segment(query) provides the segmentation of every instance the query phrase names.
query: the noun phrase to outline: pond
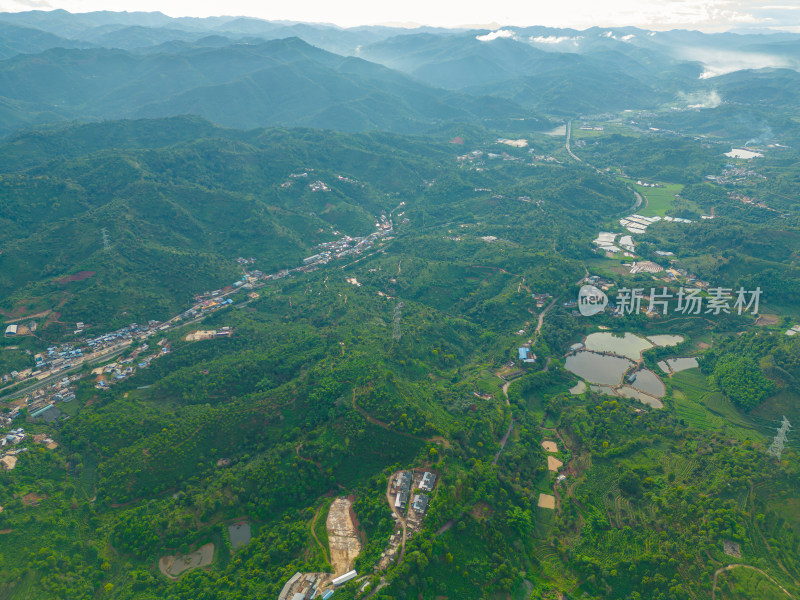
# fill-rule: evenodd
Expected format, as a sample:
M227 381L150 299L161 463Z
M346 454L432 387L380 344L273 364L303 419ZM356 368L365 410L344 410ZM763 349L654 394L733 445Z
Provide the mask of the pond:
M665 386L658 376L654 372L647 369L642 369L636 373L634 378L627 383L632 387L642 391L648 394L659 398L664 396L666 392Z
M235 550L246 545L251 540L251 529L249 523L236 523L238 524L229 525L228 529L232 547Z
M565 368L585 380L591 383L606 385L619 385L623 376L634 364L631 360L617 356L604 355L588 351L580 351L567 357L565 364Z
M672 372L674 373L693 368L697 368L699 365L697 359L693 357L680 357L678 358L672 358L661 361L658 364L661 369L667 373Z
M626 331L621 337L610 332L597 332L588 335L585 341L585 345L586 349L591 351L612 353L638 361L641 357L641 352L654 346L647 340L632 333Z
M681 335L665 334L655 335L646 336L648 340L657 346L663 347L668 346L674 346L684 341L685 337Z
M615 390L611 386L603 385L590 385L590 390L596 393L605 395L616 396Z
M663 403L659 400L632 387L626 385L620 387L615 391L621 396L636 399L654 408L663 408Z

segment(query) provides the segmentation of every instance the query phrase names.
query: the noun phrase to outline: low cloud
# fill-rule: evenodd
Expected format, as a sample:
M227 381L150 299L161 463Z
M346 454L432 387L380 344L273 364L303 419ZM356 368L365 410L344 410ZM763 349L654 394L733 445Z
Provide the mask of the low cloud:
M687 108L715 108L721 104L722 100L717 91L713 90L709 92L694 92L690 93L678 92L678 99L679 101L686 104Z
M476 39L483 42L490 41L500 38L514 38L516 34L513 31L505 29L502 29L483 35L476 36Z

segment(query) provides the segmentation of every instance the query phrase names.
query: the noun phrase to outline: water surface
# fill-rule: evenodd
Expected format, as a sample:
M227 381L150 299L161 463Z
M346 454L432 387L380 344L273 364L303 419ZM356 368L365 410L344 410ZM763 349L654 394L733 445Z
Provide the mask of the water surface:
M235 550L249 543L251 536L251 529L249 523L239 523L237 524L229 525L228 527L232 548Z
M646 393L659 398L664 396L666 392L665 386L659 377L652 371L647 369L646 369L644 369L637 372L634 379L627 383L631 386Z
M653 344L647 340L627 331L622 337L609 332L597 332L588 335L585 341L585 345L587 350L599 352L606 352L624 356L633 360L640 360L642 351L652 348Z
M618 385L621 381L622 377L634 364L631 360L617 356L604 355L588 351L580 351L567 357L565 364L565 368L582 378L591 383L606 385Z
M647 336L647 339L657 346L663 347L666 346L674 346L684 341L685 337L681 335L665 334L661 334L657 335L653 335Z

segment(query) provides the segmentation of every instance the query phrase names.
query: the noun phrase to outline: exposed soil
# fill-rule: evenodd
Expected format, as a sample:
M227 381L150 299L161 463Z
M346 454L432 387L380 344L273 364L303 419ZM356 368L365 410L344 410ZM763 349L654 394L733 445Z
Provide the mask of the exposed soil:
M552 441L544 441L541 443L543 448L546 452L554 453L558 452L558 450L557 443Z
M207 566L211 564L213 560L214 550L214 543L208 543L201 547L196 551L186 555L165 556L159 559L159 568L162 573L171 579L178 579L183 572L200 567Z
M97 273L93 271L81 271L77 273L57 280L59 284L60 283L65 284L70 282L83 281L93 276Z
M46 499L47 495L39 495L33 492L32 492L23 496L21 499L24 504L28 506L34 506L39 504L42 500Z
M555 497L551 495L540 493L538 501L538 506L542 508L551 509L555 509Z
M354 562L361 550L361 542L355 524L351 518L352 508L352 502L345 498L337 498L331 505L328 514L326 524L327 528L331 562L336 576L342 575L353 569Z

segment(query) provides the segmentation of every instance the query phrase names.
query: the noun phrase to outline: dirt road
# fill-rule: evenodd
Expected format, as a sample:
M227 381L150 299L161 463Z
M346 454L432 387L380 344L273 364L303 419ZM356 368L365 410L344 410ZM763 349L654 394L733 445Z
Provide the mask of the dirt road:
M396 564L400 564L404 556L406 540L406 521L402 514L395 508L394 503L391 497L391 488L393 475L388 480L386 492L386 499L392 511L397 517L402 529L401 550Z
M317 536L315 530L315 526L321 510L322 506L321 504L317 509L313 518L311 524L310 528L312 536L318 545L322 550L324 556L326 560L330 563L330 557L327 549L322 543Z
M759 568L743 564L736 564L732 565L729 565L716 570L714 574L712 593L712 600L716 600L716 592L719 575L723 572L732 570L738 568L745 568L757 571L758 572L766 577L786 594L790 598L794 599L795 597L791 594L772 577Z

